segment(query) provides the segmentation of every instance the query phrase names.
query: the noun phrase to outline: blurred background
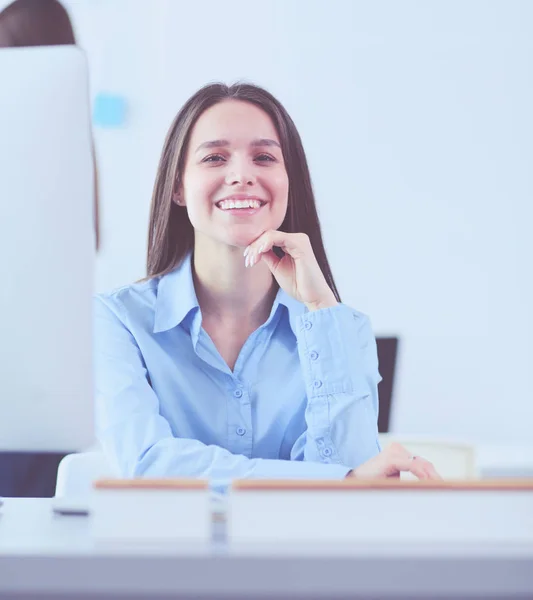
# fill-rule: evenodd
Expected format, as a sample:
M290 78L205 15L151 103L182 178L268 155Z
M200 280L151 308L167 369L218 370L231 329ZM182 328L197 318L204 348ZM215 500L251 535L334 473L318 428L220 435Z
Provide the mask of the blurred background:
M149 204L159 156L169 124L185 100L205 82L247 80L266 87L284 103L300 131L309 160L328 254L344 302L370 315L376 335L400 337L390 429L404 433L459 437L482 443L530 443L533 420L532 364L533 308L532 258L533 176L533 1L449 0L443 1L271 0L267 3L164 0L65 0L79 43L88 54L101 205L101 250L97 259L96 292L123 285L144 276Z

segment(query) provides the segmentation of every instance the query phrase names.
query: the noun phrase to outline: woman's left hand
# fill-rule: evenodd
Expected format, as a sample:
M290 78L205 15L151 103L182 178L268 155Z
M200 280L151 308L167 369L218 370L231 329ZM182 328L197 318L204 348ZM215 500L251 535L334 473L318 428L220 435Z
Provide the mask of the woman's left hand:
M409 451L398 443L392 443L385 448L378 454L361 465L349 472L346 477L353 477L363 479L388 478L400 478L400 472L410 472L419 479L426 480L440 480L444 479L437 473L432 463L421 457L412 455Z
M247 247L244 253L246 267L252 267L261 260L266 263L280 287L287 293L297 300L305 304L310 311L334 306L338 304L333 292L327 283L314 254L308 235L301 233L290 233L274 230L268 230ZM275 246L281 248L285 254L281 259L271 250Z

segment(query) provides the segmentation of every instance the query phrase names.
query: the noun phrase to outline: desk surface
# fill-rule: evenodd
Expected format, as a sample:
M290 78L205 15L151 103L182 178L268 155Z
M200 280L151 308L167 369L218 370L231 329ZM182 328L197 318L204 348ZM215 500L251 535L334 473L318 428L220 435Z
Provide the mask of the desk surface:
M51 499L7 499L0 513L0 599L17 594L17 599L42 597L46 594L55 598L109 598L113 597L148 598L299 598L381 597L385 598L474 597L530 597L533 590L533 542L519 545L491 544L422 545L324 546L242 547L236 548L184 545L141 547L99 546L91 539L89 518L85 517L62 517L53 514Z

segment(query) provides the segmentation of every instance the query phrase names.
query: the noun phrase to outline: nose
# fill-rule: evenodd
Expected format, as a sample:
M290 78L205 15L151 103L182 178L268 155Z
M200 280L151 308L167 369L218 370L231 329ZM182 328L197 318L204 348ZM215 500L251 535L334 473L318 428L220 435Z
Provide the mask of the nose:
M256 178L252 171L251 166L244 161L240 161L238 164L236 163L233 164L233 168L229 170L226 176L226 185L254 185L256 182Z

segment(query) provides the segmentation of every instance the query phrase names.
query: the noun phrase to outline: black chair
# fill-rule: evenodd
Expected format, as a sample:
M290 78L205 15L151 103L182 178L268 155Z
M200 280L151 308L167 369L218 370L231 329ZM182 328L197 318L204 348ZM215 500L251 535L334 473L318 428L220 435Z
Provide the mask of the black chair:
M382 377L382 381L378 384L379 403L378 432L385 433L389 431L390 418L393 395L393 390L399 342L399 338L395 337L376 337L379 366L379 371Z

